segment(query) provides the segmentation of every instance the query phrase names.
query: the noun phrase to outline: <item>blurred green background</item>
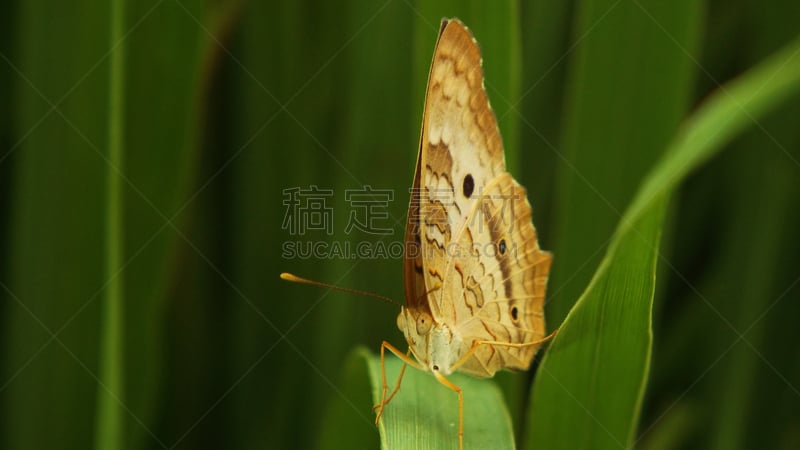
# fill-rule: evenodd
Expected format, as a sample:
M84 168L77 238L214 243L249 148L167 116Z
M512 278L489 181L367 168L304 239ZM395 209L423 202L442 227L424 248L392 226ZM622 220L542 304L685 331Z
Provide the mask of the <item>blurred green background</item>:
M404 346L395 324L396 308L368 299L280 282L282 270L403 300L401 259L283 258L284 242L393 242L401 240L419 133L425 84L440 18L458 16L472 29L484 53L487 90L501 127L510 171L528 188L542 247L555 253L546 309L549 326L557 327L589 281L621 216L643 177L690 113L713 91L782 46L800 32L800 5L797 1L585 0L426 2L416 0L297 2L158 0L115 2L5 1L0 23L0 448L100 448L108 405L119 414L124 448L333 448L319 432L333 401L343 401L342 362L357 344L378 350L382 339ZM665 225L656 289L653 360L637 440L640 448L800 448L800 353L797 349L800 288L800 101L795 98L766 118L758 120L723 153L689 178L672 200ZM285 189L331 188L332 235L316 230L294 236L286 228ZM346 231L351 209L344 191L367 186L395 191L381 226L394 229L388 236ZM499 376L517 426L533 372ZM368 410L334 411L354 416L352 431L379 442ZM107 251L116 233L122 250L117 259ZM107 220L115 207L122 208L119 227Z

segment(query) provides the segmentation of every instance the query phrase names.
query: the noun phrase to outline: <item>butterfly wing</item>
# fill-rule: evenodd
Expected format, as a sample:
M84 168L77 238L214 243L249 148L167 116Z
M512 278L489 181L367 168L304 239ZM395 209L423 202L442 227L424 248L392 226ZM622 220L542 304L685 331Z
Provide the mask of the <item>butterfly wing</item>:
M455 327L464 338L469 337L464 346L471 346L474 339L504 343L528 343L541 340L546 335L543 310L547 280L552 256L539 248L536 232L531 219L531 208L524 189L507 172L487 184L471 212L468 224L454 236L459 254L445 271L448 289L453 293L453 302L446 304L454 318ZM526 370L539 347L534 345L521 346L481 345L459 369L477 376L490 376L499 369Z
M419 203L421 250L424 261L425 285L430 289L444 284L444 272L448 257L446 247L452 240L452 231L463 227L478 188L506 171L501 140L494 115L489 106L484 88L480 52L471 34L462 23L456 20L446 21L442 23L430 70L423 120L418 175L421 189ZM431 292L431 309L435 319L443 320L442 301L443 293L441 289Z
M530 342L543 336L544 326L542 308L550 256L539 249L531 219L531 210L522 188L505 170L503 147L497 123L485 92L480 49L469 31L459 20L443 21L434 55L428 82L418 163L415 180L420 187L417 203L421 254L414 263L415 276L423 278L429 311L437 322L447 324L465 338L463 353L477 340L517 343ZM489 376L501 368L527 368L536 349L532 347L481 346L459 369L477 376ZM508 249L516 252L497 253L501 240ZM421 293L416 280L415 292ZM411 272L407 262L406 277Z
M404 274L406 305L409 309L429 311L425 296L426 289L423 271L423 260L421 251L420 218L419 214L420 208L420 168L422 152L418 156L412 186L407 219L405 237Z

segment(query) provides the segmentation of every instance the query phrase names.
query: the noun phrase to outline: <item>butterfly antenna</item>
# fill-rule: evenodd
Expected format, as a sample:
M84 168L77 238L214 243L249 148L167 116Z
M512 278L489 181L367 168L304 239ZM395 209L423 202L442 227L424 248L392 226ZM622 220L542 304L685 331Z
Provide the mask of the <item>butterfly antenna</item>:
M303 284L327 288L351 294L374 298L397 306L402 307L403 305L396 301L388 297L364 291L346 288L307 279L297 276L293 274L284 272L280 274L280 278L286 281Z

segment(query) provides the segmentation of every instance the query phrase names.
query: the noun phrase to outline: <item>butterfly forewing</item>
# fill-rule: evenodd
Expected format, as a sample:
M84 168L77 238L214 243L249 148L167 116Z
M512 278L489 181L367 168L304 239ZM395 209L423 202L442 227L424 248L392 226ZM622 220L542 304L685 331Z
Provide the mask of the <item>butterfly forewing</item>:
M452 233L460 229L466 221L469 210L480 188L505 171L502 144L495 120L484 91L480 51L468 30L458 21L443 22L433 57L426 96L420 149L421 153L420 178L420 210L423 254L425 261L425 278L427 287L444 286L444 273L448 259L447 245L452 241ZM437 319L444 320L452 311L443 311L442 301L445 291L441 289L433 292L431 309Z
M406 307L417 310L422 309L428 311L425 284L420 231L419 223L420 219L420 177L421 151L418 157L411 192L406 226L405 241L404 274Z

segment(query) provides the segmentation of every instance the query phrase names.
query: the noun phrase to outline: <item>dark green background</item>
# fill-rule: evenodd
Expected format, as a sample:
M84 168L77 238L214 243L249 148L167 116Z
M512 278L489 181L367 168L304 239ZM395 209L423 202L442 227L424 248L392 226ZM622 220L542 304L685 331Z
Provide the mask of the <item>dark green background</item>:
M641 180L685 118L713 90L780 47L800 31L800 5L795 1L573 1L430 2L396 0L320 2L127 1L122 41L112 41L106 2L5 1L0 27L0 448L90 448L94 443L101 358L102 307L109 280L104 256L107 174L123 177L123 269L113 278L123 286L123 417L126 448L315 448L330 399L340 397L342 360L359 343L377 350L383 338L403 347L394 308L369 299L282 283L277 274L284 271L403 299L401 260L282 259L284 240L379 241L379 236L344 232L349 211L343 191L368 185L396 191L389 208L395 231L386 242L400 240L418 139L425 83L440 17L457 15L469 25L483 48L488 91L504 137L509 169L528 188L542 247L555 253L548 298L548 324L556 327L587 284L620 217ZM672 201L667 221L657 284L653 364L640 426L641 448L798 448L800 442L800 354L797 349L800 287L800 202L800 104L796 100L757 123L724 153L690 178ZM283 189L313 185L334 189L334 237L312 232L297 238L283 229ZM108 164L109 56L113 50L124 54L124 164L113 168ZM500 376L517 425L529 374ZM357 417L354 427L378 440L372 424Z

